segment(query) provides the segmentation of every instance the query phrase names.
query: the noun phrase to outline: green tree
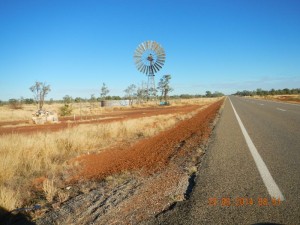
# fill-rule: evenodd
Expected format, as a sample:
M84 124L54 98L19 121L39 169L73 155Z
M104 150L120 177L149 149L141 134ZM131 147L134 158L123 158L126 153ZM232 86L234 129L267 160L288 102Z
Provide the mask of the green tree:
M212 94L212 97L220 97L224 96L224 94L220 92L216 91Z
M77 103L79 103L83 101L84 100L80 97L76 97L74 101Z
M169 92L173 91L173 89L170 85L171 75L164 75L160 80L158 84L158 90L160 90L161 94L161 98L163 97L165 102L167 102L167 100Z
M73 102L73 98L71 96L67 95L66 94L63 98L63 102L66 104L71 104Z
M63 116L68 116L72 114L73 110L72 104L73 100L73 98L71 96L67 95L66 94L63 98L64 106L60 107L60 115Z
M263 90L261 88L257 88L256 93L257 95L262 96L263 94Z
M208 97L212 97L212 95L211 91L206 91L206 95L204 96Z
M105 83L104 82L101 88L100 96L102 100L105 100L108 93L109 93L109 89L107 87Z

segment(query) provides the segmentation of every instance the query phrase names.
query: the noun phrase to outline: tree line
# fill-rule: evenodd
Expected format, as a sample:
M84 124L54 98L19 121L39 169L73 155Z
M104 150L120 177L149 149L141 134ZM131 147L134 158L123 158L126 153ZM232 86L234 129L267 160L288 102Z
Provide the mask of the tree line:
M290 89L286 88L282 89L278 89L264 90L260 88L257 89L252 91L246 90L241 91L237 91L234 95L243 96L252 96L259 95L257 96L275 95L285 95L300 94L300 88Z
M9 99L7 103L0 100L0 105L9 104L11 108L16 109L21 109L23 104L36 104L40 111L43 107L44 103L52 104L55 103L64 103L64 110L67 111L70 109L70 105L73 103L89 102L92 104L105 100L119 100L126 99L130 101L128 102L132 105L134 100L139 103L140 102L147 101L149 97L147 91L147 85L143 82L139 87L134 84L129 85L124 91L125 93L124 97L116 96L112 96L108 95L110 91L104 82L100 90L100 96L96 98L95 94L91 94L90 98L73 97L69 95L65 95L62 100L53 100L52 98L49 100L45 100L46 97L51 90L51 88L48 84L36 81L29 89L33 94L33 98L25 98L21 97L20 99ZM170 99L176 99L180 98L184 99L204 97L219 97L224 96L224 94L216 91L213 93L207 90L205 95L196 94L196 95L187 94L175 95L169 96L173 89L170 84L171 75L164 75L160 80L157 87L155 91L158 95L159 99L166 102Z

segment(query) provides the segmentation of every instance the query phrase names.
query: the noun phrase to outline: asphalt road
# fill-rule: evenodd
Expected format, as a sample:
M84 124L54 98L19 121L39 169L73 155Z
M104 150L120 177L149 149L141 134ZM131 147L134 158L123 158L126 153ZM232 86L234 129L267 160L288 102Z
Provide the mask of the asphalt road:
M264 223L289 224L300 224L300 105L296 105L243 98L230 96L226 101L219 120L212 136L211 141L199 169L193 191L189 199L179 203L172 209L157 217L151 224L257 224ZM234 112L234 107L249 137L245 138L240 125Z

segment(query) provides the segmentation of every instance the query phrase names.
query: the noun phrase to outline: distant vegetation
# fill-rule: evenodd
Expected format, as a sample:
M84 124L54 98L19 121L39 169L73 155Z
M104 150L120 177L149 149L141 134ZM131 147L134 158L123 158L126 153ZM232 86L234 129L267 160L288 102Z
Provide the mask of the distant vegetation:
M43 108L44 103L50 104L57 103L62 103L65 105L60 108L60 115L66 116L67 115L71 115L72 111L72 103L90 103L91 107L93 108L98 104L96 103L105 100L129 100L131 106L135 100L137 104L147 101L147 86L144 82L140 85L131 84L124 90L125 94L123 97L117 96L111 96L107 94L111 91L104 82L100 89L100 95L98 98L95 94L91 94L89 98L75 97L74 99L72 96L66 95L61 99L56 100L52 98L49 101L44 99L51 90L51 87L44 82L44 83L36 81L33 85L29 88L32 93L34 98L28 98L10 99L7 101L0 101L0 105L8 105L12 109L22 109L24 104L36 104L40 110ZM174 95L172 96L168 95L174 90L170 85L171 75L164 75L160 80L155 91L159 91L157 98L166 102L170 99L182 99L201 98L205 97L209 98L216 97L221 97L225 95L220 92L216 91L213 93L210 91L206 91L204 95L198 94L193 95L189 94Z
M224 96L224 94L220 92L215 92L213 93L207 90L205 95L197 94L187 94L173 95L169 96L169 99L185 99L213 97L220 97ZM24 104L36 104L35 100L31 98L25 98L25 99L21 97L22 98L16 99L10 99L7 101L1 101L0 99L0 105L11 105L9 104L14 103L18 102L19 106L18 107L23 105ZM74 99L70 96L68 97L72 98L72 102L78 103L83 102L81 103L88 102L99 102L104 98L100 97L97 97L96 99L95 95L91 95L91 97L89 98L75 97ZM141 89L142 88L137 88L136 91L131 97L133 99L137 98L138 99L146 99L145 95L145 90ZM117 100L128 99L129 96L127 94L123 97L117 96L105 96L105 100ZM64 99L67 95L60 100L55 100L51 98L50 100L45 100L44 102L48 104L59 103L65 103L65 99ZM240 93L242 92L238 92L236 93Z
M260 88L257 89L253 91L243 90L245 91L238 91L233 95L246 96L252 96L256 95L260 96L273 95L287 95L296 94L300 94L300 88L292 89L284 88L286 89L279 89L275 90L275 89L268 90L264 90Z
M9 99L8 104L9 104L9 108L14 109L21 109L23 108L22 104L23 106L23 102L22 99Z
M209 98L216 97L220 97L224 96L224 94L220 92L215 91L213 94L211 91L206 91L206 94L205 95L197 94L193 95L189 94L185 94L177 95L170 96L171 99L179 99L179 98L183 99L200 98L206 97Z

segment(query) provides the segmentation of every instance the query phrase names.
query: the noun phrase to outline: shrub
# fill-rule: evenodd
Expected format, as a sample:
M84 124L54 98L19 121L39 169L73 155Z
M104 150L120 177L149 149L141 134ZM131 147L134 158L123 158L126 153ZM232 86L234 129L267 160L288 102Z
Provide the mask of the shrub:
M73 109L71 105L67 104L63 105L65 106L60 107L60 116L68 116L72 114Z
M9 107L12 109L22 109L23 108L22 103L22 101L15 99L9 99Z

